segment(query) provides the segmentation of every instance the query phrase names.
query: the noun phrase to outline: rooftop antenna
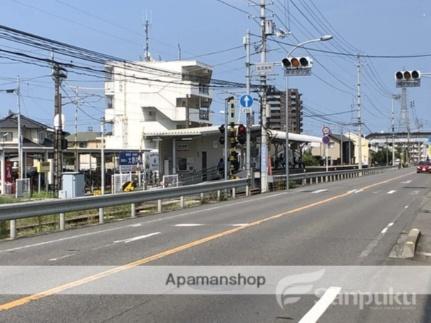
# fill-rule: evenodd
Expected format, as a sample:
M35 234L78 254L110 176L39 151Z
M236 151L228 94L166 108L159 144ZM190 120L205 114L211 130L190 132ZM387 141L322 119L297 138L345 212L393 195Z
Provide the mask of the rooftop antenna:
M150 43L149 32L150 24L149 20L148 15L146 15L145 26L145 47L144 60L147 62L151 61L151 56L149 50L149 41Z
M180 43L178 43L178 60L181 60L182 58L182 51Z

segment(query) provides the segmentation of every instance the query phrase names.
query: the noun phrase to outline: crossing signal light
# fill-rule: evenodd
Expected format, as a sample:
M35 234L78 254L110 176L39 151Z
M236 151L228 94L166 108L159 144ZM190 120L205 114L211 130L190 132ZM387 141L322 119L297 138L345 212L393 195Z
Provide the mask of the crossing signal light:
M238 153L234 150L232 151L231 152L229 158L230 164L233 171L233 172L237 172L239 169L240 165L238 157Z
M395 78L397 87L416 87L420 86L421 75L420 71L416 70L408 71L409 70L405 71L397 71L395 74Z
M282 60L282 64L285 69L292 69L307 68L311 68L312 64L312 59L309 57L287 57Z
M247 133L246 127L242 124L241 123L238 127L237 132L237 139L238 143L242 145L246 143L246 131Z

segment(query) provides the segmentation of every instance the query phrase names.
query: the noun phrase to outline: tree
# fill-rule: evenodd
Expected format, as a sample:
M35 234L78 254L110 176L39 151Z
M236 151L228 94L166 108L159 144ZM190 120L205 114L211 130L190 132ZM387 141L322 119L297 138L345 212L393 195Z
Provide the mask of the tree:
M303 160L304 166L319 166L319 162L318 159L313 156L310 151L305 151L303 155Z

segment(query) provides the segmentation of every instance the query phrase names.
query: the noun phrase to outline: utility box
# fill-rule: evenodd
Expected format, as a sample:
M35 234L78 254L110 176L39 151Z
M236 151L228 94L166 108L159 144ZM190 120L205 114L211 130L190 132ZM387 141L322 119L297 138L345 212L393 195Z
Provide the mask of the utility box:
M59 198L67 199L79 197L85 195L85 181L84 174L77 172L67 172L62 174L62 183L63 189L59 193Z

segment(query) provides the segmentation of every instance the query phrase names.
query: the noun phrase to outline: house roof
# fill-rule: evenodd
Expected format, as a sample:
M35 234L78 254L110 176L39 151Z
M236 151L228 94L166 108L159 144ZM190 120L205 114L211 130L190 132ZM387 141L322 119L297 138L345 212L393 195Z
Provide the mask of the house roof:
M99 139L101 135L101 133L99 132L92 132L86 131L88 132L80 132L76 133L77 138L77 142L82 142L95 141ZM67 136L66 139L71 142L75 142L75 133L74 133Z
M336 134L331 134L330 137L340 142L342 141L345 142L352 141L352 140L345 136L346 135Z
M159 131L145 134L146 137L170 137L193 136L198 136L211 135L220 133L219 130L219 126L210 126L208 127L199 127L179 129ZM321 138L313 136L303 134L289 133L289 138L291 141L306 142L321 142ZM270 130L273 137L281 140L286 138L286 133L282 131ZM252 131L257 131L261 129L259 125L252 126Z
M51 128L46 125L32 119L21 114L21 123L22 127L26 128L37 129L43 129L50 130ZM0 119L0 128L17 128L18 118L18 114L14 113L9 113L9 115L2 119Z

